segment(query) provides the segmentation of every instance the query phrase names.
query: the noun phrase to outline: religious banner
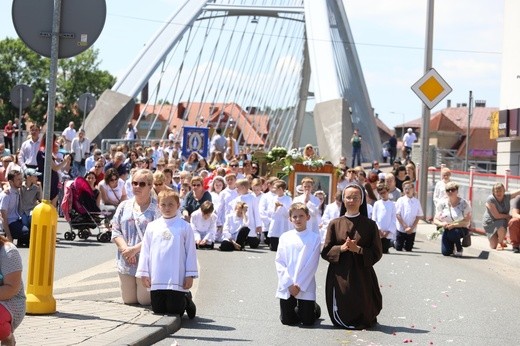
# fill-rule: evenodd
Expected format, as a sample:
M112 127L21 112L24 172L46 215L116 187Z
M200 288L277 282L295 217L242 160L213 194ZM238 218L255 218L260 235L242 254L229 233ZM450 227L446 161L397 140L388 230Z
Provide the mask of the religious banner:
M183 127L183 135L182 156L186 158L193 152L197 152L198 154L205 158L208 156L209 136L209 128L193 127Z

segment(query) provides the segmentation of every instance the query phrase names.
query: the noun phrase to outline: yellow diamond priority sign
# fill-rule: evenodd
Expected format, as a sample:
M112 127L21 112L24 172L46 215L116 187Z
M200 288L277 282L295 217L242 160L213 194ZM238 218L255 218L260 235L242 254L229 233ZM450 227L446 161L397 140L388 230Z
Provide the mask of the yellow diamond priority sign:
M421 78L411 87L412 89L419 97L428 108L431 109L434 107L452 91L452 89L444 80L436 70L432 68Z

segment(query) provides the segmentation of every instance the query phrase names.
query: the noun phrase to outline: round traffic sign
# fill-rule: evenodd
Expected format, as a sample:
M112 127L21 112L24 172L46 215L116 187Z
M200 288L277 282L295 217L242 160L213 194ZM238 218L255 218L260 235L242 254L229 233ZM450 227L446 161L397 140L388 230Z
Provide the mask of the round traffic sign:
M89 48L98 38L103 28L106 17L106 5L105 0L68 0L62 2L60 26L60 35L58 58L68 58L79 54ZM53 24L54 0L14 0L12 7L12 19L17 33L27 46L39 54L47 57L51 57L51 41Z
M96 99L92 94L88 93L83 93L78 99L78 107L81 112L87 114L93 110L96 104Z
M33 98L33 92L32 88L24 84L20 84L13 87L10 93L10 99L13 106L19 109L23 109L28 107L31 103Z

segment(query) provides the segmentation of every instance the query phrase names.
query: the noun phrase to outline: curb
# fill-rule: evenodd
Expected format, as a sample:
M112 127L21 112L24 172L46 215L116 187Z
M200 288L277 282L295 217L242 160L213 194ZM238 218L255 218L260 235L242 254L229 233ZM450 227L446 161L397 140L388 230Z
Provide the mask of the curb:
M118 345L141 346L147 346L159 342L179 330L181 326L181 318L178 316L164 316L152 325L142 328L138 331L128 336L123 337L115 342L108 344L114 346Z

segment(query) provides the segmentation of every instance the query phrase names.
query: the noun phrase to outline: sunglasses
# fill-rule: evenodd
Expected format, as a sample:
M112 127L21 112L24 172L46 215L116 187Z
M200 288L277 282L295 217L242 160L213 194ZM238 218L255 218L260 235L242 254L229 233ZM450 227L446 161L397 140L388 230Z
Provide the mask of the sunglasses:
M136 181L132 181L132 185L136 187L138 186L142 188L148 185L146 182L142 181L138 182Z
M164 183L154 182L154 186L162 186L163 184Z
M451 189L446 189L446 192L453 192L458 190L454 188L449 188Z
M103 166L93 166L96 168L103 168Z
M230 165L230 167L238 167L238 165L237 164L234 164Z
M112 178L111 177L110 182L118 181L120 179L118 178Z
M194 187L198 187L202 185L200 184L193 184L190 186Z

